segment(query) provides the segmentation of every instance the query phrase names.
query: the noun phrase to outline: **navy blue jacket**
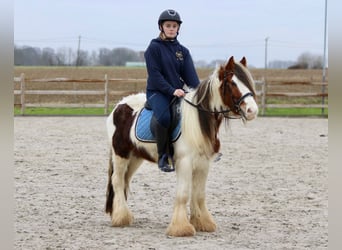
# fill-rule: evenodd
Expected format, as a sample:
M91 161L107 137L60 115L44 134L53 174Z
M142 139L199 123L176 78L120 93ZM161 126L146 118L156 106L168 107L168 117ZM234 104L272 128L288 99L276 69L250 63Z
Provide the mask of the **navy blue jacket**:
M144 54L148 73L147 84L146 91L159 91L171 97L176 89L181 89L184 84L192 88L196 88L200 82L194 66L189 50L179 43L177 39L171 41L169 40L164 40L157 38L152 40Z

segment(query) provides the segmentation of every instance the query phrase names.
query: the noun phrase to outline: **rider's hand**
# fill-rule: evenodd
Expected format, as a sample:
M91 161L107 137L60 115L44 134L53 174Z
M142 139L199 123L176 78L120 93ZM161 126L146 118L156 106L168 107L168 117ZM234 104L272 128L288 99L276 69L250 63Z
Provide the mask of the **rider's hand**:
M173 94L174 96L181 97L185 95L185 93L183 89L176 89Z

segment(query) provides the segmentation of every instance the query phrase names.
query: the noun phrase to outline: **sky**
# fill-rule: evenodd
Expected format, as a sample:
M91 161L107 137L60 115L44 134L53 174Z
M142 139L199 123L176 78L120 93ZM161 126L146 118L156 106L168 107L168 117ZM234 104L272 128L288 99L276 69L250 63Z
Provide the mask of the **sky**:
M19 46L26 45L39 48L50 47L56 49L65 47L77 50L80 39L80 49L90 51L105 47L110 49L122 47L144 52L152 38L158 37L159 32L157 23L160 13L166 9L175 9L181 15L182 23L178 40L190 50L194 61L204 61L208 63L214 60L226 60L231 56L240 59L245 56L249 65L256 67L264 67L266 58L268 62L276 60L287 61L296 61L300 55L307 52L316 55L324 55L325 0L178 0L168 1L152 0L148 1L136 0L60 0L56 1L48 0L14 0L14 45Z

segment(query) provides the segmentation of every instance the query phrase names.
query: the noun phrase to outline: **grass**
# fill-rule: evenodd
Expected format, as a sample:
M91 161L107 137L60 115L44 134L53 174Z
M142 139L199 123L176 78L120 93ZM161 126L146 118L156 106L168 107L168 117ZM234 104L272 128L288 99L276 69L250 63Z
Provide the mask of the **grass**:
M82 115L86 116L97 115L106 115L103 108L45 108L39 107L41 108L25 108L25 115L34 115L39 116L50 115L73 116ZM266 108L264 117L304 117L317 116L328 117L328 109L324 109L323 115L321 108ZM21 110L18 108L14 108L14 115L21 115ZM261 112L259 112L259 116L261 116Z
M309 116L307 117L313 116L317 116L328 117L328 110L329 109L325 108L323 114L321 108L268 108L265 110L265 114L264 116L270 117L274 116L283 117L298 117Z

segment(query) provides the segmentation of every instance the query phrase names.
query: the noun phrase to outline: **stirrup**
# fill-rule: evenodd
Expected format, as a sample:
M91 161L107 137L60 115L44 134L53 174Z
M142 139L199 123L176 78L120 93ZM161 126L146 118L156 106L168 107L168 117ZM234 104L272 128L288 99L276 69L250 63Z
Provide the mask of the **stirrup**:
M173 165L169 165L168 162L168 155L164 154L158 161L158 166L161 171L166 172L171 172L175 171L175 167L174 169Z

